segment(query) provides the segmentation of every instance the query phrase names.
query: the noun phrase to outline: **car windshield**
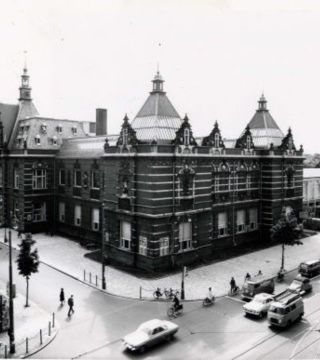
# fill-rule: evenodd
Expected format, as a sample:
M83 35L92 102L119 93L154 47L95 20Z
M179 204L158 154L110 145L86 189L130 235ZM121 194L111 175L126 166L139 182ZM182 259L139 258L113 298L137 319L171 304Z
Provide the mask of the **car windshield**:
M284 314L284 309L279 307L274 306L270 306L270 307L269 311L273 312L277 314Z
M301 286L301 281L300 281L296 279L292 282L292 284L290 285Z

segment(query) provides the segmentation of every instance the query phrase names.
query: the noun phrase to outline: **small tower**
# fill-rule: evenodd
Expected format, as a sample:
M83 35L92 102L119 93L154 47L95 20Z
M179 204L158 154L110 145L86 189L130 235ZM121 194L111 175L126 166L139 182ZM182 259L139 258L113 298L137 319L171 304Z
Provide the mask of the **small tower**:
M151 93L151 94L158 93L164 93L163 89L163 85L164 81L158 70L153 80L152 81L153 85L153 89Z
M256 111L267 111L267 102L263 93L262 94L258 102L259 106L258 104L258 110Z
M30 101L32 100L31 95L31 88L29 85L29 78L28 71L26 66L25 64L23 71L23 73L21 77L21 85L19 89L20 93L19 101Z

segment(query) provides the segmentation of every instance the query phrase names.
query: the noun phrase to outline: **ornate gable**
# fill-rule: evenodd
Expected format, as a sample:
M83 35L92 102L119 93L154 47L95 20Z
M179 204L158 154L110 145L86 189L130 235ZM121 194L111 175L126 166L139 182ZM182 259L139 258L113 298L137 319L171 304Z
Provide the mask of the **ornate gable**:
M197 146L197 144L193 136L192 130L187 116L186 114L180 127L178 131L176 133L176 138L171 142L175 145L193 146Z
M293 139L291 128L289 128L288 131L287 135L283 138L281 145L280 144L279 149L286 151L291 151L296 150Z
M135 130L130 126L129 120L126 114L123 120L123 122L120 134L117 142L117 146L134 146L138 144L138 139L137 139Z
M251 132L249 126L247 126L244 132L241 137L237 139L236 143L235 148L240 148L249 150L254 149L254 145Z
M209 135L210 136L205 137L202 142L202 146L210 146L218 148L225 148L224 142L223 142L221 134L217 121L216 121L213 129Z

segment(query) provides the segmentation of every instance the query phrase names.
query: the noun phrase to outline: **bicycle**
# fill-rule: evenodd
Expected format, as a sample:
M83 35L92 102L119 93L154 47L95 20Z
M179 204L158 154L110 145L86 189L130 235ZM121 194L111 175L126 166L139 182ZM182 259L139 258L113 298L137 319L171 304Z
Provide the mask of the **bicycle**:
M237 295L240 291L239 285L238 287L236 284L235 288L229 290L228 295L229 296L233 296Z
M177 309L176 309L174 305L170 306L168 310L167 309L167 314L169 318L174 318L178 316L178 315L182 315L183 311L183 306L181 303Z

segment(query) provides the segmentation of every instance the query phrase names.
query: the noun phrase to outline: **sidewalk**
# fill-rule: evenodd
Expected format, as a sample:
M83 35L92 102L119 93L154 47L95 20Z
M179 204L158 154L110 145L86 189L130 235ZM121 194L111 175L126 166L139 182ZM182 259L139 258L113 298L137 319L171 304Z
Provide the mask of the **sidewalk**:
M26 308L25 305L26 300L24 296L18 293L17 294L14 300L15 342L16 353L12 356L9 353L9 338L7 334L7 331L0 333L0 358L5 358L5 345L7 345L7 358L22 358L29 354L30 355L38 351L52 341L55 337L58 331L58 325L55 321L55 326L51 328L51 332L50 336L48 335L49 327L49 320L52 326L52 315L42 309L34 303L29 300L30 307ZM5 295L6 284L0 280L0 292ZM26 338L28 338L28 354L26 352ZM42 344L40 344L40 328L42 332Z
M186 300L201 299L206 295L208 287L212 286L215 296L221 296L227 293L231 276L235 278L238 285L242 285L247 272L254 276L260 269L265 276L275 276L280 268L281 256L281 245L272 247L194 269L189 271L185 281L185 296ZM89 281L89 273L91 273L91 280L94 284L97 278L99 287L101 288L101 264L83 256L89 251L75 242L58 236L53 237L43 234L34 234L33 238L39 251L40 260L47 264L83 281L85 270L86 274L86 280ZM152 298L154 290L158 287L180 289L181 285L181 274L175 274L157 279L141 279L133 275L106 265L105 273L107 285L107 292L116 295L134 298L139 298L141 286L143 298ZM285 270L293 270L303 261L320 257L320 233L303 239L304 246L285 246ZM15 231L12 231L12 243L15 248L20 241ZM3 240L3 229L0 229L0 239Z

